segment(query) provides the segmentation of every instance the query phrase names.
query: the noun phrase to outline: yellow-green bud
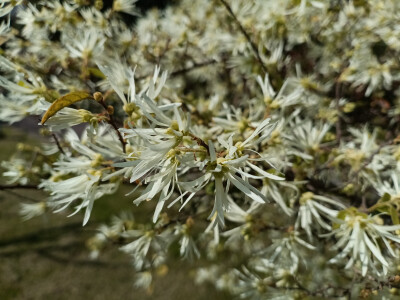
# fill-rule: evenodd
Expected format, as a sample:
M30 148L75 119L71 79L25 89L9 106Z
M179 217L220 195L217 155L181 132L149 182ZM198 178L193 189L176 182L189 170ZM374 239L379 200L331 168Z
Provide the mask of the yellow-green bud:
M343 108L343 112L348 113L350 113L355 109L356 105L355 103L346 103Z
M96 92L93 94L93 98L98 102L102 102L103 100L103 96L101 92Z
M299 201L301 205L303 205L309 200L313 198L314 194L311 192L306 192L302 194Z
M114 113L114 107L110 105L107 106L107 111L109 115L113 115Z

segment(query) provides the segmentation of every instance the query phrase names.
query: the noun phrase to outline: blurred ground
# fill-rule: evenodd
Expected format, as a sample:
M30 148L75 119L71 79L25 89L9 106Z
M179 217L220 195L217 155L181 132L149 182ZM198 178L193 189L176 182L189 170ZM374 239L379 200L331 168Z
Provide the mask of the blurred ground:
M43 193L35 190L21 190L0 191L0 300L13 299L72 299L76 300L83 299L164 299L192 299L196 300L207 299L230 299L226 295L222 295L210 286L195 286L189 274L192 267L188 262L177 259L171 263L168 274L163 277L157 279L154 290L151 295L142 290L138 290L133 287L133 269L130 264L130 257L118 251L117 246L105 250L97 261L89 260L89 251L85 246L86 240L95 234L95 230L101 222L107 222L110 215L132 205L131 200L123 196L124 192L96 201L90 222L86 227L81 227L82 215L67 218L65 214L49 214L42 218L37 218L23 222L18 213L19 204L28 197L37 200L47 196ZM15 149L16 143L37 141L37 137L27 136L23 130L0 125L0 161L8 159ZM144 216L151 213L140 207L132 206L135 215ZM0 183L4 183L4 179L0 177Z

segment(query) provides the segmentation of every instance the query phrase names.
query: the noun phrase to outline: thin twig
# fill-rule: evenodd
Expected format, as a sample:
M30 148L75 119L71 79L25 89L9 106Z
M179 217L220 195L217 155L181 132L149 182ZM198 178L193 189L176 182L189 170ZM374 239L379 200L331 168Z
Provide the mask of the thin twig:
M359 207L359 211L366 213L368 213L367 202L367 200L364 194L363 196L362 194L361 199L361 203Z
M394 144L394 140L391 140L391 141L381 144L370 156L360 167L359 169L355 171L352 175L353 178L357 178L358 174L371 163L376 155L381 151L383 147L391 145L393 142Z
M57 137L53 132L52 135L52 136L55 141L56 144L58 149L61 153L65 155L65 153L61 146Z
M216 63L217 63L217 61L213 59L198 63L194 63L192 66L185 68L180 69L173 71L170 73L170 77L173 77L181 75L196 69ZM135 80L142 80L146 78L151 76L151 74L146 74L148 75L144 75L135 77Z
M192 139L196 141L199 146L202 146L206 148L208 154L210 154L209 147L202 139L198 137L191 133L188 133L188 134Z
M103 98L101 101L98 101L103 107L107 113L108 115L108 122L114 129L121 143L122 147L124 153L126 153L126 142L123 138L119 130L118 131L118 126L117 126L113 117L108 111L108 108Z
M267 73L267 69L263 62L259 53L256 45L252 40L250 36L246 31L243 26L238 19L227 2L224 0L220 0L236 23L242 33L245 37L249 43L252 49L264 72Z
M37 203L41 201L36 199L35 199L26 195L26 193L23 194L25 195L22 195L18 193L11 189L0 189L1 192L1 190L5 193L7 193L17 197L24 200L25 201L27 200L33 202L33 203ZM38 187L34 188L33 186L31 189L38 189ZM18 187L19 190L22 187Z
M4 190L19 189L38 189L38 186L36 185L23 185L17 184L15 185L0 185L0 190Z
M191 215L184 215L182 214L178 215L178 217L174 219L168 220L168 222L157 228L154 229L157 230L159 232L173 224L178 224L183 222L189 218L196 219L194 218L199 217L204 214L208 213L208 210L204 210L202 211L201 211Z
M213 64L217 62L217 61L213 59L211 60L206 61L199 63L195 63L190 67L177 70L172 72L170 75L172 77L184 74L193 70L199 68Z
M341 137L342 136L341 123L340 109L339 102L341 95L341 84L338 79L336 82L335 91L335 100L337 113L336 128L336 138L338 143L340 143Z
M182 152L194 152L192 153L200 152L204 152L205 154L206 150L202 149L195 149L184 147L176 147L175 149Z

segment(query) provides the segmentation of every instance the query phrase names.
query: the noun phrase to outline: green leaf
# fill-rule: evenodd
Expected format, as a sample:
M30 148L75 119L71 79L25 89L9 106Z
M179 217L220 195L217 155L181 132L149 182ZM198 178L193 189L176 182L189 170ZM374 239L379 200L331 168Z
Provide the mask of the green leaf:
M397 225L400 224L400 222L397 210L396 211L395 207L391 206L390 210L390 214L392 221L393 225Z
M388 205L386 205L381 207L380 207L376 209L377 211L381 213L385 213L390 215L391 214L391 210L392 206Z
M346 209L339 211L337 217L338 219L343 220L344 220L348 213Z
M76 102L87 99L93 99L93 98L89 93L81 91L76 91L65 95L62 97L54 101L42 118L41 123L42 125L51 117L59 111L64 108Z
M344 210L339 211L337 217L338 219L342 220L346 219L345 218L348 214L348 209L344 209ZM340 226L340 224L335 222L334 221L332 225L333 229L338 229Z
M101 71L100 69L96 68L88 68L89 73L94 76L98 78L105 79L107 78Z
M42 95L45 99L47 101L52 103L53 102L60 97L60 94L55 90L46 90L46 91L42 93Z
M391 198L390 194L386 193L377 201L380 203L388 202L392 199Z

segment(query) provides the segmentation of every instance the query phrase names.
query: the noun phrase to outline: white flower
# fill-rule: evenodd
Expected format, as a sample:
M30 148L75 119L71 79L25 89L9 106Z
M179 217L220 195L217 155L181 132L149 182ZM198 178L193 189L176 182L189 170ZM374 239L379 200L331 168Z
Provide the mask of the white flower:
M146 90L146 94L150 99L154 100L160 93L166 82L167 77L168 73L167 71L163 71L162 76L161 74L160 82L157 84L158 79L161 68L158 66L156 66L154 72L153 76L150 80L147 87L143 88Z
M115 164L116 167L134 167L129 173L131 174L130 182L134 182L152 170L163 165L168 158L167 155L169 151L179 145L182 140L183 132L186 131L187 126L180 117L180 115L177 111L178 122L167 117L162 111L155 107L153 111L157 111L156 116L160 121L149 115L149 116L156 124L165 126L171 124L171 128L143 128L121 129L120 130L127 139L138 136L145 146L140 150L140 155L137 160Z
M15 7L22 4L23 0L2 0L0 3L0 17L2 17L10 13L14 8Z
M8 24L4 22L3 22L1 23L0 24L0 36L5 36L6 34L7 33L8 33L10 29L9 24Z
M153 218L153 222L156 222L161 211L165 203L172 195L174 191L175 185L177 181L177 169L179 161L174 154L174 151L170 151L169 157L165 161L162 165L158 173L152 176L146 177L145 181L148 185L138 198L134 200L134 203L138 205L144 200L148 201L158 197L158 202L155 210Z
M0 68L5 70L8 74L4 76L0 76L0 86L6 90L5 96L1 95L0 100L0 119L12 123L21 120L28 115L35 115L40 114L42 107L42 102L46 96L48 90L41 77L31 72L24 70L19 66L9 61L5 57L0 57Z
M394 77L391 73L391 67L394 63L390 59L383 63L379 62L376 56L369 47L363 47L361 46L356 48L357 52L351 56L349 66L341 75L340 80L351 82L354 87L362 85L368 86L364 94L369 97L375 90L384 88L385 89L390 89Z
M138 16L140 15L138 10L136 8L135 3L139 0L116 0L114 1L113 2L113 8L112 6L113 11L126 13L134 16Z
M164 231L160 234L157 234L155 230L149 229L144 229L142 230L128 230L121 235L126 238L134 238L135 240L121 247L120 250L131 255L133 259L134 266L137 271L139 271L150 264L149 259L146 258L147 254L152 249L157 256L162 256L165 251L167 250L170 239L168 239L170 233L168 230ZM158 264L162 260L157 261L153 256L151 259L153 263Z
M301 228L306 231L309 239L312 240L312 229L318 227L315 225L318 225L326 230L331 230L331 226L323 219L326 218L332 218L336 217L339 211L327 207L321 203L329 204L336 207L341 209L345 209L345 206L338 202L323 196L313 194L312 192L307 192L302 194L299 201L300 205L295 225L295 229L297 230Z
M22 33L25 38L30 39L32 38L32 36L44 38L47 34L46 26L43 26L44 17L41 13L35 6L30 3L29 2L26 8L18 10L17 15L18 23L23 26ZM40 26L38 21L38 20L40 20Z
M232 184L247 196L256 202L263 203L267 202L266 197L258 190L248 183L248 179L259 179L268 178L274 180L284 180L284 178L274 175L263 170L250 161L265 161L265 158L251 159L248 154L243 153L247 151L253 151L252 147L256 146L267 137L270 132L269 119L263 121L245 141L240 142L233 146L232 134L226 141L220 137L218 139L219 143L226 149L220 152L225 154L218 157L216 151L213 141L209 140L208 143L210 157L208 162L206 162L206 169L207 173L194 181L180 184L186 191L177 199L170 204L171 205L189 193L187 199L183 204L181 208L186 205L199 189L203 188L213 177L215 184L215 199L213 209L209 217L212 221L213 227L217 224L221 227L225 227L224 217L224 213L229 208L227 195L230 185ZM254 175L247 172L254 171L260 175ZM258 134L262 134L260 138L256 138ZM241 177L235 175L239 173ZM225 188L224 181L226 182Z
M98 10L93 7L89 7L81 9L80 8L79 12L85 20L86 25L96 28L100 30L104 30L105 34L108 36L112 35L111 31L110 24L107 19L105 15L104 15Z
M267 109L271 109L273 110L280 109L284 110L291 106L300 104L304 106L310 106L315 100L315 95L310 94L307 89L308 86L314 85L309 78L302 78L290 77L285 80L283 84L278 93L274 90L270 82L268 74L266 74L263 81L260 76L257 77L257 81L260 86L261 87L264 99L263 100L267 107Z
M313 124L313 122L309 120L303 120L296 118L290 125L292 128L291 132L283 135L291 144L293 149L299 149L294 154L300 156L306 159L314 159L312 154L319 149L324 137L330 129L330 125L325 123Z
M135 103L136 89L135 81L134 79L135 69L130 68L120 61L115 61L115 62L105 65L98 63L98 66L101 71L107 78L107 82L113 89L117 94L125 106L129 103ZM124 97L126 93L129 97Z
M49 126L50 131L58 131L64 129L69 128L76 125L87 122L94 126L97 126L98 122L104 118L95 116L91 112L84 109L74 109L66 107L59 111L53 116L46 121L46 125Z
M267 202L266 197L258 190L248 183L248 178L264 178L266 177L277 180L282 180L283 178L273 175L264 171L258 167L248 162L248 155L244 155L238 158L227 158L221 157L217 158L213 142L211 140L208 144L210 152L210 162L208 167L207 167L213 176L215 181L215 201L213 210L210 217L223 228L225 224L224 219L224 211L228 209L228 202L226 194L229 189L230 184L232 184L247 196L256 202L263 203ZM254 171L258 172L261 176L250 175L241 169L246 165L250 166ZM227 182L225 190L223 184L223 179ZM231 149L226 157L229 157L232 151ZM246 140L242 145L246 145L248 141ZM236 173L240 174L242 178L238 177Z
M61 156L59 161L55 162L55 170L62 172L69 173L84 173L91 169L94 169L100 166L103 162L104 158L101 154L94 151L82 143L75 134L72 130L68 131L69 135L69 141L71 146L80 156Z
M137 147L135 154L134 160L128 159L129 161L113 164L117 167L123 168L105 177L104 181L121 173L130 178L130 183L141 179L147 175L145 181L148 185L139 198L133 202L137 204L145 200L149 200L158 197L158 203L154 214L153 221L156 221L165 203L171 196L178 180L177 175L178 166L185 152L181 153L177 147L181 144L190 124L190 120L184 119L176 106L171 106L173 110L172 118L162 111L156 103L146 95L142 95L137 102L143 113L148 119L153 128L142 128L120 129L126 139L135 138L141 140L141 145ZM156 175L148 176L152 173L157 171ZM151 96L155 96L152 91Z
M261 204L257 202L251 202L250 207L246 210L244 210L234 202L230 196L228 196L229 205L229 209L225 212L225 218L234 223L238 223L239 225L229 230L222 233L221 235L228 238L225 245L230 245L236 242L242 243L243 239L248 239L248 229L252 229L254 219L255 221L254 215L261 209ZM242 244L240 244L240 248L242 248Z
M69 37L65 36L65 46L70 51L71 57L75 57L80 58L87 60L93 57L95 58L100 57L103 51L104 45L106 40L100 32L94 29L88 30L77 30L74 34L76 35Z
M21 104L36 99L42 98L42 94L47 90L44 84L42 79L38 76L25 70L24 74L18 73L16 74L17 84L7 79L6 77L0 76L0 86L4 88L9 91L12 95L7 95L10 99L14 98ZM16 69L20 69L20 67L11 63L9 64L11 65L6 68L11 67ZM6 67L5 62L6 61L2 61L2 66Z
M186 222L186 223L182 225L178 225L175 229L175 233L179 238L180 249L180 253L181 257L191 260L195 257L198 258L200 257L200 251L199 251L192 235L193 219L189 218Z
M263 81L261 77L262 76L257 76L257 82L260 86L261 87L264 98L264 102L269 103L273 100L276 94L270 82L268 73L267 75L266 73Z
M230 106L225 103L222 103L222 108L217 112L213 111L212 114L218 114L218 117L213 117L212 119L215 124L222 128L225 132L230 133L236 134L237 135L242 133L245 138L250 132L252 132L255 127L259 127L259 125L265 121L268 123L268 121L264 120L260 123L259 120L264 118L263 112L264 108L260 106L260 101L250 100L248 103L249 109L245 112L243 108L239 107L237 108ZM212 107L207 109L212 111ZM267 127L272 127L275 125L270 125Z
M263 186L261 191L267 198L267 199L275 201L288 216L293 215L293 210L287 206L287 202L297 196L298 192L297 188L294 184L286 182L280 181L276 181L265 178L263 181Z
M159 105L154 101L161 91L165 84L168 74L165 70L162 74L158 84L157 84L160 68L156 66L153 75L148 84L144 85L142 89L138 94L136 91L136 85L134 76L136 68L134 69L127 67L121 61L117 61L111 65L104 65L99 63L98 65L101 71L106 75L108 84L113 88L123 103L123 109L131 116L133 112L137 115L140 106L141 111L139 112L147 117L152 113L156 113L159 120L165 120L165 114L162 112L180 104L164 105L157 106ZM171 121L171 120L167 121L168 125Z
M24 220L28 220L37 216L39 216L45 213L47 207L46 202L41 201L43 202L33 203L22 203L20 206L20 212L19 212L23 219Z
M392 172L390 177L391 181L385 181L382 183L377 184L375 188L378 192L380 196L384 196L385 193L389 194L391 197L400 199L400 174L397 172Z
M150 289L153 279L152 273L149 271L144 271L142 272L137 272L135 275L135 287L139 288Z
M3 95L0 95L0 120L7 123L12 124L16 122L20 121L25 118L28 114L27 110L23 107L14 101L7 100Z
M26 167L30 164L29 163L23 159L16 158L9 161L2 161L1 163L1 167L8 170L2 173L2 175L7 178L8 178L7 183L8 184L13 184L18 183L24 185L28 183L30 179L29 174L30 176L31 170Z
M80 199L82 200L80 204L75 207L75 212L70 215L71 216L75 214L85 207L85 213L83 221L83 225L86 225L89 219L93 205L95 200L106 194L110 194L114 193L118 185L114 183L104 184L100 184L101 171L89 171L85 174L79 175L65 180L55 181L47 180L42 182L39 186L49 192L51 192L51 196L48 200L48 205L53 208L58 212L64 210L74 202Z
M376 182L376 179L385 168L388 162L394 162L389 155L378 152L379 146L376 141L377 137L377 132L375 129L371 134L366 126L362 130L360 130L353 128L348 128L349 132L354 136L349 142L344 145L341 145L339 153L334 159L334 163L341 163L348 164L350 167L349 175L356 173L361 177L366 179L370 182Z
M340 212L336 220L337 226L331 233L324 236L335 235L338 239L334 249L341 249L340 253L330 260L331 263L336 263L348 256L351 256L345 267L346 269L350 268L357 262L361 262L361 270L364 277L367 273L369 267L376 273L385 275L389 269L389 264L382 253L381 246L393 257L397 257L389 241L400 243L400 238L392 232L400 229L400 225L381 225L382 221L378 216L371 216L359 212L353 207ZM382 274L377 268L379 265L382 269Z
M298 269L302 252L307 249L310 250L315 250L315 247L299 238L300 232L293 230L286 233L285 236L278 238L273 241L272 245L267 248L265 252L268 256L267 260L272 263L282 266L288 269L291 273L295 273Z

